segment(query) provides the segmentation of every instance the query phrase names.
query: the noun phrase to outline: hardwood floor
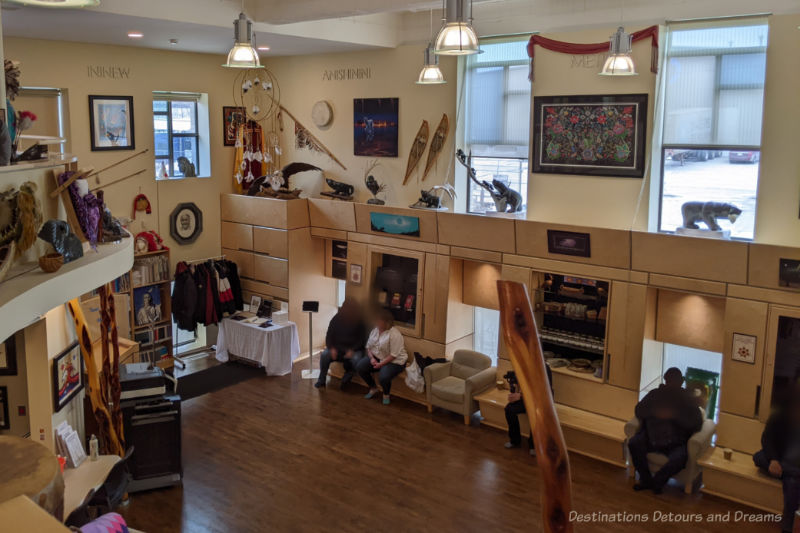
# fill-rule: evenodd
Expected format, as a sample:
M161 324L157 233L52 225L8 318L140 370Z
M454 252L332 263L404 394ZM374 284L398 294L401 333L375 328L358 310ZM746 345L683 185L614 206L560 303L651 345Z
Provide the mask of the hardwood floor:
M185 402L183 409L183 486L132 495L129 505L119 509L131 526L149 533L170 532L294 532L309 531L376 532L435 531L439 532L540 531L539 484L536 461L524 450L504 450L505 434L487 427L464 426L462 416L438 410L429 415L423 406L396 399L389 407L361 398L366 390L356 385L342 393L334 379L326 390L318 391L295 370L294 375L278 378L261 376ZM685 496L679 488L669 487L662 496L633 492L624 470L572 453L573 508L580 513L646 513L650 520L645 524L595 523L576 524L575 531L632 531L665 532L685 531L742 532L779 531L776 525L733 523L734 512L761 513L755 510L706 495ZM697 525L653 521L655 513L703 513L703 522ZM707 523L706 514L732 512L730 523Z

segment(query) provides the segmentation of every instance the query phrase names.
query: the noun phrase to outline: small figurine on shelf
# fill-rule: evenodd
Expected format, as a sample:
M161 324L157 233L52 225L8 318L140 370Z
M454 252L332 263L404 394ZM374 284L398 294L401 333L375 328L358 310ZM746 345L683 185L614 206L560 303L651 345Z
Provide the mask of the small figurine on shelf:
M50 220L45 222L38 234L39 238L52 245L56 252L62 255L64 263L68 263L83 256L83 248L80 239L72 232L68 223L61 220Z
M708 228L708 230L716 232L723 229L717 224L716 220L722 218L727 219L733 224L742 213L741 209L729 203L712 202L690 201L683 204L681 208L683 219L683 228L692 229L700 229L696 222L703 222Z
M310 164L299 162L295 162L287 165L281 169L270 174L259 177L255 179L245 193L249 196L254 196L274 198L289 200L299 198L302 189L290 189L290 184L289 179L295 174L307 171L321 171L320 168Z
M422 190L421 195L418 201L410 206L410 208L420 209L441 210L439 211L447 210L447 207L442 205L442 197L437 195L437 191L443 191L450 196L451 200L454 200L456 196L455 190L451 184L447 183L443 185L437 185L427 190Z
M385 190L386 186L385 184L378 183L374 176L370 174L376 167L380 166L379 162L376 160L368 163L368 166L364 173L364 180L367 188L373 196L373 198L368 199L366 203L373 205L385 205L385 200L380 199L376 196Z
M333 190L333 192L325 191L321 192L320 194L328 197L348 201L353 201L354 186L328 178L324 180Z

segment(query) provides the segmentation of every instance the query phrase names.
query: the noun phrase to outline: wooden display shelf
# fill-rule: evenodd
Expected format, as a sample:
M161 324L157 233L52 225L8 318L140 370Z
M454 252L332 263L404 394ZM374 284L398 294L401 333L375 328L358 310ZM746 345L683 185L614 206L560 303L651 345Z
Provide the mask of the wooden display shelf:
M136 289L148 287L158 285L160 285L173 282L169 279L165 279L163 280L157 281L131 287L135 290ZM117 291L120 292L130 292L130 290L126 291Z
M146 252L139 252L134 254L135 259L136 258L150 256L158 255L160 254L169 253L169 249L164 249L162 250L158 250Z
M551 371L555 373L586 380L599 383L603 383L603 379L595 376L591 373L585 373L577 372L570 370L566 367L551 367Z
M135 330L139 330L144 329L153 328L165 325L171 322L171 320L169 319L163 319L160 321L149 324L141 325L135 325L133 329Z

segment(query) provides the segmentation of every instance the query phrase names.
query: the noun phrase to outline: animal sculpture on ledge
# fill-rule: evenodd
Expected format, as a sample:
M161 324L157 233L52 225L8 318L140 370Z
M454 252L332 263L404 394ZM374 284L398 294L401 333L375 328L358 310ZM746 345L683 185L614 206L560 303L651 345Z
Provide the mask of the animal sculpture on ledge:
M321 192L320 194L328 197L348 201L353 201L354 186L328 178L324 180L333 190L333 192L325 191Z
M298 173L312 170L316 170L322 172L320 168L310 164L299 162L294 162L285 166L280 170L268 175L262 176L254 180L252 184L247 191L247 196L261 196L282 199L297 199L302 191L299 189L289 190L289 179L293 175Z
M39 238L52 245L55 250L63 256L65 264L70 262L83 256L83 248L80 239L72 232L68 223L61 220L50 220L45 222L38 234Z
M729 203L691 201L683 204L681 208L683 219L683 227L691 229L700 229L696 222L704 222L710 231L721 231L722 228L717 224L716 220L726 218L733 224L743 212L737 207Z
M495 204L497 212L507 212L514 213L522 211L523 201L520 193L510 188L505 184L497 179L493 179L492 183L478 180L476 170L470 166L472 157L471 152L468 156L464 154L463 150L457 149L457 159L462 165L466 167L469 178L482 188L486 190L490 195Z
M422 190L420 198L416 203L408 207L412 208L421 209L444 210L448 208L443 206L441 201L442 197L437 195L438 191L442 191L450 196L451 200L454 200L456 196L455 190L451 184L447 183L443 185L437 185L427 190Z

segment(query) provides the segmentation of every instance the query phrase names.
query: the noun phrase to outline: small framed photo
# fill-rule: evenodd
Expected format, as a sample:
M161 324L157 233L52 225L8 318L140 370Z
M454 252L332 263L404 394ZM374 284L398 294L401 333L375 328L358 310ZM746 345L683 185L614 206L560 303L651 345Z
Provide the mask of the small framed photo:
M732 360L751 364L755 364L756 344L757 338L754 336L736 333L733 334L732 353Z
M5 342L0 344L0 376L6 375L9 376L13 376L17 375L17 361L15 337L14 337L13 333Z
M256 313L260 306L262 301L261 297L257 295L253 295L251 296L250 305L250 312L255 313Z
M58 355L53 360L53 389L54 411L58 412L72 400L84 386L83 367L83 361L79 344L76 340L65 350Z
M779 286L791 288L800 288L800 260L796 260L783 258L780 258L779 271Z
M91 146L91 151L104 151L131 150L135 149L133 106L133 96L105 96L89 95Z
M8 388L5 386L0 386L0 430L7 430L11 429L10 426L9 403L8 396Z
M246 115L244 107L223 106L224 146L235 146L238 126L246 122Z
M350 276L349 281L354 284L359 285L362 283L362 265L352 264L350 266Z
M555 230L547 230L548 242L548 252L552 254L557 254L584 257L591 257L590 240L590 234Z

